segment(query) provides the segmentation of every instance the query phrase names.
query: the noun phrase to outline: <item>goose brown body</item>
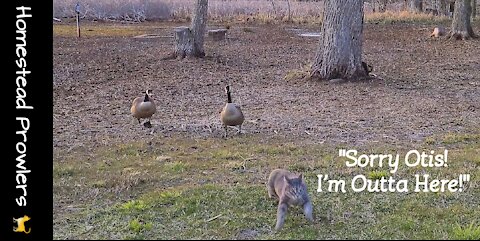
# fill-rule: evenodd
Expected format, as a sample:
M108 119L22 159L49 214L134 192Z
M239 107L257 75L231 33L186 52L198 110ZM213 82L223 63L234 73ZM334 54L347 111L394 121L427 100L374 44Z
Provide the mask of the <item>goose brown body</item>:
M242 125L244 121L244 116L242 112L240 107L233 103L226 103L221 113L221 119L224 125L229 126L235 126Z
M156 111L156 106L154 101L150 96L147 89L147 92L144 97L139 97L135 98L132 104L131 109L131 113L133 117L135 117L140 123L140 119L150 119L152 116Z
M241 125L243 124L244 120L245 119L242 111L241 108L234 103L232 103L232 100L229 86L226 86L227 102L223 108L220 114L220 118L224 126L225 130L225 138L227 135L227 126L238 126L238 132L241 133Z

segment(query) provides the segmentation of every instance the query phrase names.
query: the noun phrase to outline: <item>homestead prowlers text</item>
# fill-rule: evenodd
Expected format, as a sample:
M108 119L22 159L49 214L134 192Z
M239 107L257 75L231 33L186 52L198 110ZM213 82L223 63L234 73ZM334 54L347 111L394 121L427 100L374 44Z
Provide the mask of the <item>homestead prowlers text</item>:
M26 58L27 54L27 25L26 18L30 18L33 16L26 11L31 11L31 8L22 6L15 9L20 12L16 16L16 60L15 62L18 68L16 72L16 121L18 121L22 129L16 131L16 135L20 136L21 140L16 143L16 150L17 154L16 163L16 189L20 189L20 195L15 200L18 206L27 206L27 174L32 171L26 168L27 132L30 127L30 120L22 111L22 116L19 116L19 110L32 110L34 106L28 106L25 99L27 95L25 88L27 84L27 75L31 73L30 71L26 70L27 64Z

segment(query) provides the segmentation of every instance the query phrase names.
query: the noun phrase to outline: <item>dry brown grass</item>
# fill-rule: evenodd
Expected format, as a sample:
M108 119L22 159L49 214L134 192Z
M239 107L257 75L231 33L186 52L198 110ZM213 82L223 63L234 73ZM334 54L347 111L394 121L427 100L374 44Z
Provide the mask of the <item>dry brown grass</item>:
M406 11L394 12L396 11L386 11L382 13L378 12L366 14L366 22L379 22L384 23L403 22L420 23L439 22L445 22L450 20L450 18L443 16L435 16L431 14L421 13L414 13Z
M253 22L269 24L282 22L305 23L313 24L320 23L323 13L323 2L301 1L296 1L290 0L290 10L289 12L287 1L276 1L272 2L268 0L237 0L233 1L209 0L208 12L210 21L219 22ZM189 20L193 11L195 1L191 0L165 0L161 1L153 0L142 1L138 0L119 0L115 1L97 0L87 0L82 3L81 16L87 19L105 20L136 21L156 20L160 19L167 20ZM367 21L382 22L390 23L393 22L435 22L448 20L448 17L439 17L427 14L416 14L400 10L402 5L398 2L387 5L387 11L383 13L376 12L372 12L371 4L365 2L365 12L367 16ZM73 7L77 1L71 0L55 0L54 5L55 17L66 18L74 16Z
M125 37L141 35L146 33L155 27L153 26L144 25L140 26L130 25L108 24L104 24L100 25L89 22L84 23L86 24L81 24L81 36L88 37L118 37L125 36ZM77 29L75 25L68 24L55 24L53 27L53 34L56 36L66 37L70 37L77 36Z

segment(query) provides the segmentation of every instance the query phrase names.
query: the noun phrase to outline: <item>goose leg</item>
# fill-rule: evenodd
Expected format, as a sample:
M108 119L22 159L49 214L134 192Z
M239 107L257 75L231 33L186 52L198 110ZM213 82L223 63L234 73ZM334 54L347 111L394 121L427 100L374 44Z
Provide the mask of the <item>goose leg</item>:
M242 134L241 129L241 125L239 125L238 129L237 134Z
M150 117L147 122L144 123L144 126L148 128L151 128L152 127Z
M227 127L228 126L224 125L225 132L224 137L225 138L227 138Z

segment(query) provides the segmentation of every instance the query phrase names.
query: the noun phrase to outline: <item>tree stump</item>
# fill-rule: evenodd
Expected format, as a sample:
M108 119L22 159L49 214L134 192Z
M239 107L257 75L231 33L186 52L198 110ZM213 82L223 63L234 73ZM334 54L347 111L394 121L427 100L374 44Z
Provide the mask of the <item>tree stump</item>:
M217 41L225 40L226 38L227 29L217 29L215 30L210 30L208 31L208 35L212 40Z
M186 57L196 57L201 58L205 56L204 47L204 38L207 20L208 0L197 0L196 2L195 9L190 28L185 26L174 28L175 42L175 49L172 57L174 57L182 59ZM169 59L170 57L166 58Z
M193 54L193 41L194 43L193 35L191 31L188 27L182 26L183 27L178 27L174 29L175 35L175 56L178 58L182 58L182 59Z

